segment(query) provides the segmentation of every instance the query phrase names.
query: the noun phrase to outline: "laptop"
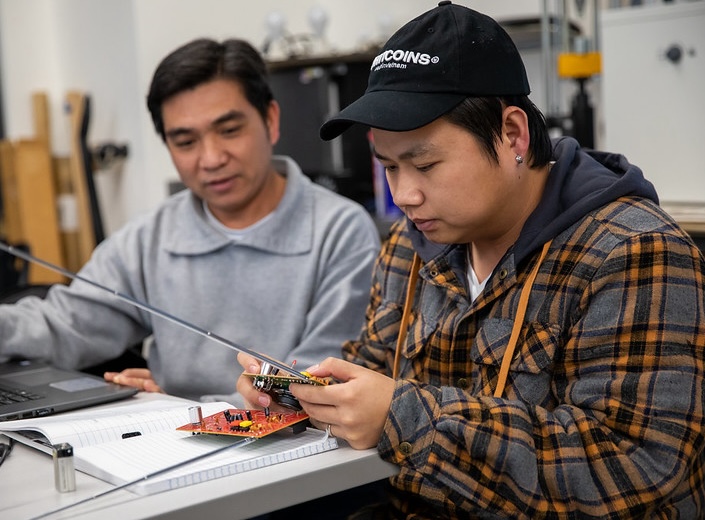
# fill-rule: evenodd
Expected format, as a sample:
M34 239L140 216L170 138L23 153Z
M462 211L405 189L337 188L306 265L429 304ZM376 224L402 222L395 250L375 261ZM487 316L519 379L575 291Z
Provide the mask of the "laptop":
M60 369L41 362L24 360L0 363L0 421L4 421L44 416L124 399L134 395L139 391L135 388L123 386L107 382L102 378L74 370Z

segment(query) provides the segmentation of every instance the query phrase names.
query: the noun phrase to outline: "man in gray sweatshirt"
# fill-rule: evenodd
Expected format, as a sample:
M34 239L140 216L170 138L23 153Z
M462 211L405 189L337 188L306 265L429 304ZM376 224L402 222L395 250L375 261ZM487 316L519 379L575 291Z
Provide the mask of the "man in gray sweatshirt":
M174 195L149 214L133 220L100 244L79 275L164 311L243 346L289 364L305 367L328 356L340 356L342 341L356 337L362 325L370 287L372 267L379 248L379 234L371 218L360 205L311 182L291 158L272 156L278 138L280 109L268 85L266 67L257 51L243 40L214 41L200 38L179 48L164 58L155 71L147 100L155 128L165 143L182 182L188 189ZM167 320L145 312L78 279L68 286L53 286L45 299L28 297L13 305L0 305L0 361L15 357L46 360L60 367L83 368L115 358L131 346L152 335L147 371L106 375L107 379L197 400L224 399L238 405L235 385L241 371L236 352Z

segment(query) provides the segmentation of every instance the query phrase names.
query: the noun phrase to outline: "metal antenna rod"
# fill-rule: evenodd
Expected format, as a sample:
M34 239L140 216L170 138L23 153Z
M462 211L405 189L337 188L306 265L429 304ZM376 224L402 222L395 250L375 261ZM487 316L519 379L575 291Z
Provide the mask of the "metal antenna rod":
M265 356L252 350L237 344L213 333L148 304L72 272L66 269L48 262L0 241L0 249L10 254L33 263L37 264L59 273L71 279L81 281L107 292L131 305L174 323L238 352L242 352L304 381L309 381L310 377L281 362Z

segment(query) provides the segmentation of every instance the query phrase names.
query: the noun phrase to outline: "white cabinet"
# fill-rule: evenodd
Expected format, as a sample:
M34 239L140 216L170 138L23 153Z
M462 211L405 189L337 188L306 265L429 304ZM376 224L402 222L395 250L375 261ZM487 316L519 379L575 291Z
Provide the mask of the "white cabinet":
M604 127L603 149L623 153L630 161L643 169L646 177L654 183L663 202L705 202L705 0L604 10L601 15L601 45L603 60L602 92Z

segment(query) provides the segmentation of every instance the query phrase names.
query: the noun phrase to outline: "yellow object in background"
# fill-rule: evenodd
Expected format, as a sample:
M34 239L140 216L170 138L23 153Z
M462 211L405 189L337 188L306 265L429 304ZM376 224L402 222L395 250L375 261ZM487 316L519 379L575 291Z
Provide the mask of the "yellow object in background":
M601 73L601 56L599 52L588 52L586 53L562 53L558 55L557 62L557 72L559 77L564 78L587 78Z

